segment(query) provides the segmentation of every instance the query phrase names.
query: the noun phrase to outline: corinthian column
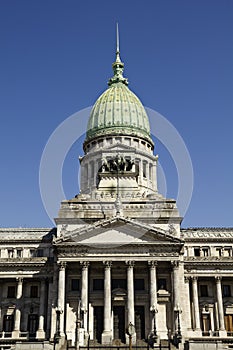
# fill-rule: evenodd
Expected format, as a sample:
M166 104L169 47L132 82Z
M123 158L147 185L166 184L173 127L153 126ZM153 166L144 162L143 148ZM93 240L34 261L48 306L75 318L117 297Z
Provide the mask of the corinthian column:
M22 278L17 278L17 283L16 300L15 317L14 325L14 329L12 333L12 337L14 338L18 338L20 335L20 329L21 311L21 303L20 299L22 298L23 280Z
M198 292L197 281L197 277L193 276L195 277L192 277L192 291L193 297L194 315L194 324L195 330L200 330L200 316L199 307Z
M84 261L79 263L82 265L82 277L81 296L81 308L84 314L83 319L83 326L86 332L88 331L88 269L89 263L88 261Z
M64 262L60 262L59 265L59 274L58 279L59 277L58 284L58 306L56 311L57 313L57 320L58 330L57 328L58 333L61 333L61 336L64 336L64 321L65 301L65 273L66 263Z
M44 339L45 337L44 325L44 321L45 303L45 290L46 288L45 279L43 279L41 280L40 297L40 301L39 318L39 326L36 334L36 338L40 339Z
M221 336L226 336L225 326L224 321L224 314L223 303L222 294L221 281L221 277L218 276L214 279L216 280L216 284L217 300L218 309L219 321L219 330L221 334Z
M102 344L110 344L112 340L112 336L111 323L112 325L111 318L111 265L111 261L106 261L104 262L103 262L105 267L104 268L104 329L102 335Z
M128 318L128 324L131 322L134 326L135 324L134 305L134 276L133 278L134 272L133 270L134 266L134 261L130 261L126 262L127 266L127 300Z
M151 330L152 334L157 328L156 323L156 312L158 311L157 308L157 289L156 270L157 262L155 261L150 261L148 262L150 269L150 310L152 314L151 326Z

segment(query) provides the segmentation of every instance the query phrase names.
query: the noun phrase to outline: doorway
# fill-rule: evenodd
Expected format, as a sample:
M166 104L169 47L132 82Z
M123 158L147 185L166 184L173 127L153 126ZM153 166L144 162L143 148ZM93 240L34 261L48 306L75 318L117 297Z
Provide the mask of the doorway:
M135 306L135 325L137 337L137 339L145 339L145 315L144 306Z
M94 309L94 339L96 339L98 343L101 343L101 339L103 331L103 324L104 314L104 310L103 306L95 306Z
M113 333L115 341L117 339L118 339L123 343L125 343L125 307L123 306L114 306L113 309L113 326L114 331Z
M28 317L28 329L27 329L29 333L29 337L31 338L35 338L36 336L36 332L38 328L38 315L36 314L29 314Z

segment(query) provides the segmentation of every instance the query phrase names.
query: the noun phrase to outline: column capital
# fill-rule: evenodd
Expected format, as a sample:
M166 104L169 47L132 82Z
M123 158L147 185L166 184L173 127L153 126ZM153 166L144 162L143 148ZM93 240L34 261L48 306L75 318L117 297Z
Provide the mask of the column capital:
M63 261L62 261L58 262L59 271L60 270L65 270L67 263Z
M215 276L215 279L216 283L221 283L222 277L220 276Z
M105 260L107 261L103 261L103 264L105 268L111 268L112 264L112 261L111 261Z
M192 282L196 283L198 279L198 277L196 276L191 276L191 278Z
M23 282L23 278L21 277L16 277L16 280L18 284L22 284Z
M148 266L151 268L156 268L158 264L158 262L153 260L152 261L148 261Z
M171 266L172 264L173 269L175 269L179 268L180 262L179 260L173 260L175 261L171 261Z
M80 265L82 266L82 269L88 268L90 263L89 261L80 261Z
M189 283L189 282L191 278L190 276L184 276L184 281L185 283Z
M125 261L125 262L128 267L129 268L133 268L135 264L135 261L131 260L127 261Z

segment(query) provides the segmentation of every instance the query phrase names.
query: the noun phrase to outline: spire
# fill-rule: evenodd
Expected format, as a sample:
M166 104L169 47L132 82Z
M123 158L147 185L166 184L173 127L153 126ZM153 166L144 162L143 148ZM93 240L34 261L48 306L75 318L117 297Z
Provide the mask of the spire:
M116 62L122 63L120 58L120 54L119 41L119 32L118 21L116 24Z
M119 34L119 30L118 23L116 23L116 59L112 66L114 74L114 76L113 77L109 79L108 85L112 85L114 83L121 82L125 84L125 85L129 85L128 84L127 78L124 78L123 75L124 68L124 64L121 60L120 55Z

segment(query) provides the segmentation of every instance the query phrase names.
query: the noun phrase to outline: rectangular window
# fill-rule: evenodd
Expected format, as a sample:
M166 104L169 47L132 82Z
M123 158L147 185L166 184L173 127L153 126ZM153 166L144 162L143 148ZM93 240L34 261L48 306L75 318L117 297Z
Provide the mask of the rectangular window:
M32 287L31 285L30 292L30 297L33 298L37 298L38 296L38 286L34 285Z
M104 290L104 280L102 279L93 279L93 290L96 291L100 291Z
M159 278L157 284L157 289L159 290L163 289L161 290L166 290L167 288L167 283L166 279L162 278Z
M35 257L36 255L36 250L34 249L30 249L30 257Z
M21 258L22 256L22 249L17 249L16 255L17 253L17 258Z
M216 250L217 256L221 257L222 255L222 249L220 248L216 248Z
M208 286L206 285L200 285L200 296L203 297L208 297Z
M202 248L203 257L204 256L206 256L204 257L209 256L209 249L207 248Z
M194 256L200 256L200 248L198 247L199 248L194 248Z
M112 290L118 288L125 289L126 291L127 287L127 283L126 279L113 279L112 282Z
M230 285L223 285L222 290L223 297L230 297L231 295L231 289Z
M44 250L40 248L40 249L37 250L37 257L43 257L44 255Z
M14 253L13 249L8 249L8 258L13 258L14 254Z
M79 291L80 289L80 280L78 279L71 279L71 290L74 291Z
M8 286L8 290L7 297L10 298L15 298L16 294L16 287L14 286Z
M143 291L145 290L145 286L144 279L135 279L134 282L134 286L135 290L139 291Z
M3 320L3 331L6 332L11 332L13 331L14 319L13 315L4 315Z

